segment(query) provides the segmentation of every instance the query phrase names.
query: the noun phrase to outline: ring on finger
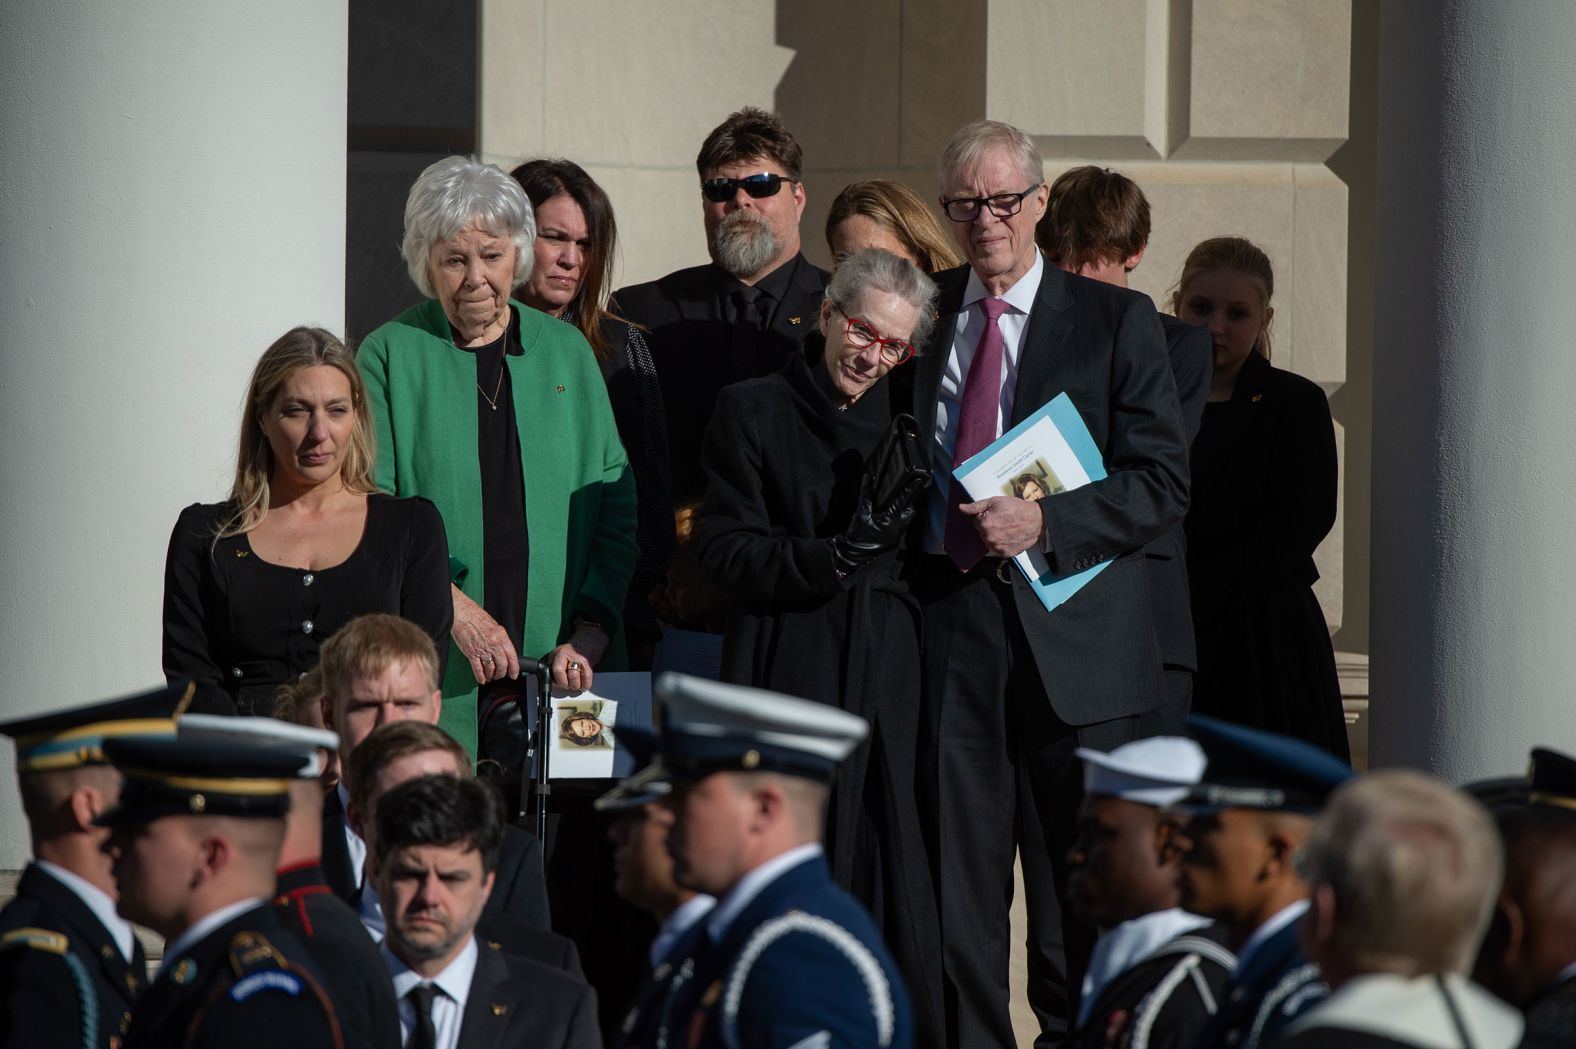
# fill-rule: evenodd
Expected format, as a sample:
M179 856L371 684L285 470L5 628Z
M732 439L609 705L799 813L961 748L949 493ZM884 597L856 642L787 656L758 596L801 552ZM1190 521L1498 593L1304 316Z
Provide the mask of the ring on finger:
M582 669L581 664L577 661L570 661L567 668L571 671L578 672Z

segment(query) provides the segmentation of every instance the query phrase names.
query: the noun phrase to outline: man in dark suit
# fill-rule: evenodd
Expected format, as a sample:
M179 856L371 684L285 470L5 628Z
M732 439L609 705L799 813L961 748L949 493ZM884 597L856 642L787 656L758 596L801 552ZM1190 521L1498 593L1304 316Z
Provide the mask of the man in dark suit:
M1529 774L1520 782L1519 798L1492 806L1505 852L1505 872L1494 915L1478 955L1474 977L1505 1000L1522 1009L1526 1017L1526 1049L1576 1048L1576 758L1545 747L1532 749Z
M624 731L620 741L655 752L652 763L625 782L622 790L637 791L671 785L669 805L676 817L668 838L677 883L718 898L717 903L682 942L667 989L630 1027L641 1040L616 1044L646 1047L684 1045L692 1049L732 1047L841 1047L845 1049L911 1049L915 1038L906 990L869 914L832 880L821 846L829 784L837 768L870 731L864 719L832 706L756 689L667 673L655 682L658 736Z
M581 981L553 968L506 954L486 943L475 930L495 881L495 868L505 824L498 796L474 780L439 774L419 776L391 789L379 800L370 862L379 895L387 907L387 933L382 950L400 1003L401 1021L408 1049L491 1049L526 1044L567 1049L595 1049L600 1046L594 992Z
M129 922L117 915L110 859L101 848L109 833L93 821L118 802L121 779L102 753L103 739L117 736L174 737L174 715L185 706L192 690L184 685L1 724L0 733L14 737L21 804L28 821L34 858L20 877L15 898L0 911L0 1045L113 1046L123 1037L146 977L146 958Z
M304 764L299 757L251 746L172 739L107 739L103 750L123 776L120 802L96 821L111 831L104 847L111 859L121 915L164 936L165 954L158 974L136 1005L124 1041L125 1048L224 1046L228 1049L285 1045L295 1049L343 1049L342 1027L309 952L283 924L270 902L289 803L288 782Z
M1162 661L1143 547L1181 523L1189 478L1177 397L1153 304L1145 296L1048 267L1036 248L1033 232L1048 202L1041 160L1030 138L1008 125L982 120L959 131L942 156L943 206L969 265L938 275L940 317L928 346L911 371L913 412L929 442L934 481L912 579L923 608L937 775L929 803L935 814L950 1043L963 1046L1012 1044L1007 991L1008 921L1014 852L1021 852L1029 916L1029 995L1049 1044L1066 1037L1093 929L1063 921L1061 859L1071 844L1081 784L1075 745L1107 749L1141 736L1177 729L1165 709ZM1105 479L1031 502L1004 495L971 502L952 476L953 468L1064 391L1076 407L1109 471ZM1049 613L1007 559L1031 547L1040 549L1057 576L1104 564L1105 569L1064 604Z
M1047 210L1036 231L1036 240L1048 261L1064 270L1127 289L1130 273L1142 262L1151 230L1150 206L1139 185L1117 171L1082 165L1063 173L1051 186ZM1168 704L1178 723L1190 710L1196 659L1187 573L1185 533L1181 522L1143 548L1151 580L1153 616L1165 670ZM1177 391L1186 441L1190 448L1199 431L1213 370L1213 341L1207 330L1160 313L1170 364Z
M352 831L373 849L380 798L395 787L419 776L439 774L470 780L472 771L463 748L435 725L409 720L389 723L373 730L362 742L345 765L343 782L349 792L348 823ZM522 872L529 870L516 846L522 841L533 842L537 839L505 824L493 870L493 886L477 928L486 941L508 953L561 968L578 978L583 976L574 942L547 929L521 919L504 905L507 887L517 893ZM387 929L377 885L369 879L362 887L356 902L362 925L380 941Z
M800 146L774 115L752 107L733 113L706 137L697 159L710 264L678 270L652 282L623 288L614 295L614 311L647 328L667 412L675 507L702 496L706 482L700 464L703 441L718 392L728 384L778 371L813 329L828 274L810 264L800 252L799 222L806 204Z
M1239 960L1226 985L1221 1008L1199 1036L1195 1049L1261 1049L1274 1044L1289 1023L1328 993L1318 967L1309 960L1299 938L1299 923L1309 911L1309 888L1298 863L1315 817L1337 787L1353 776L1351 768L1324 750L1291 738L1196 715L1189 718L1188 730L1205 751L1208 769L1181 804L1188 817L1175 841L1184 856L1178 883L1183 907L1222 925Z
M179 721L178 738L184 741L224 743L285 754L299 759L304 764L288 785L290 802L278 863L273 903L279 920L296 935L313 958L339 1019L347 1045L399 1049L400 1035L393 989L383 970L378 949L353 910L326 886L319 861L324 795L321 778L328 761L337 753L338 737L332 732L261 717L187 714Z
M437 652L429 637L417 628L403 629L389 623L391 617L369 616L351 621L324 644L320 657L324 693L321 701L325 726L339 735L340 768L345 770L358 746L376 727L395 721L412 720L437 726L442 700ZM550 925L541 847L536 837L510 825L507 830L499 862L498 883L488 911L492 914L507 914L523 924L546 930ZM350 794L344 778L325 799L323 818L322 867L329 886L351 907L359 907L365 878L366 844L346 818ZM468 772L471 760L460 748L461 762Z

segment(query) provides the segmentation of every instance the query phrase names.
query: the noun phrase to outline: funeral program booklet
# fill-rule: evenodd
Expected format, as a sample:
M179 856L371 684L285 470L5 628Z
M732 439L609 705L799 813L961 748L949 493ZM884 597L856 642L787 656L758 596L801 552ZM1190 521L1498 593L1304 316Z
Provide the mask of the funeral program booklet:
M1017 497L1033 501L1107 477L1099 451L1070 398L1063 392L953 471L974 502L995 496ZM1047 610L1054 610L1106 568L1108 563L1060 576L1053 575L1043 549L1037 544L1012 559Z

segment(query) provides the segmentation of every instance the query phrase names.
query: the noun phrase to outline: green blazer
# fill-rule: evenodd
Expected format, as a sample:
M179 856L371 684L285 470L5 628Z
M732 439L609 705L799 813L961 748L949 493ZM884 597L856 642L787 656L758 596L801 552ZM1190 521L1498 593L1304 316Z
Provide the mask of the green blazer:
M524 354L506 356L520 441L529 547L523 655L538 657L569 638L576 613L605 626L613 641L599 669L620 669L624 658L619 618L637 556L635 486L596 360L584 337L572 326L514 301ZM479 604L484 596L483 531L474 355L454 346L441 304L432 298L367 335L357 354L376 431L378 484L395 495L420 495L438 505L447 528L454 584ZM440 726L476 754L476 685L469 662L456 649L448 659Z

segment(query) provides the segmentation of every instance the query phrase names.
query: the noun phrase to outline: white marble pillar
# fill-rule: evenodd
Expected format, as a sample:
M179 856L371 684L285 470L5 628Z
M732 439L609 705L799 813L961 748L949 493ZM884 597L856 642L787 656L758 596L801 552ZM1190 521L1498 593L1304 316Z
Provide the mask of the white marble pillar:
M348 6L344 0L267 0L255 4L207 0L6 0L0 27L0 431L0 718L74 704L158 683L162 571L169 531L181 506L223 497L232 470L244 387L255 359L284 329L302 322L343 330ZM12 747L0 744L0 870L20 867L29 849L14 782Z
M1419 0L1386 0L1381 26L1372 547L1372 762L1423 766L1455 780L1524 770L1530 746L1541 744L1576 751L1576 311L1576 9L1568 0L1460 0L1444 5Z

